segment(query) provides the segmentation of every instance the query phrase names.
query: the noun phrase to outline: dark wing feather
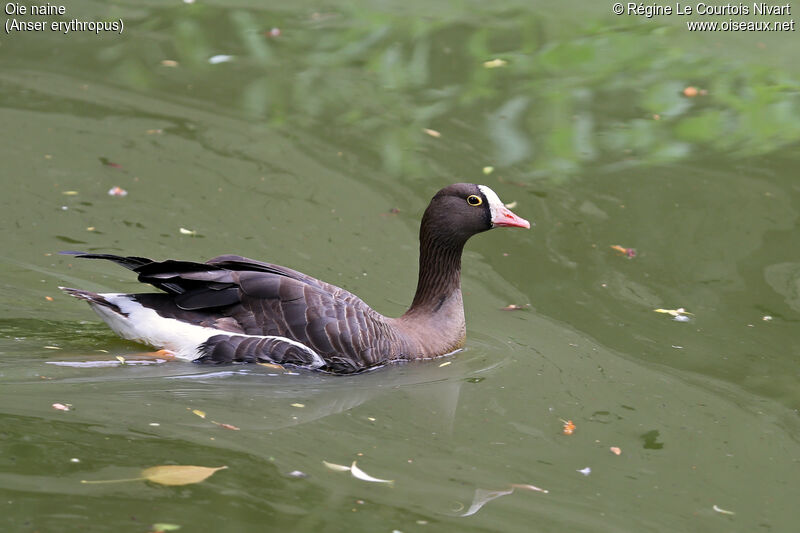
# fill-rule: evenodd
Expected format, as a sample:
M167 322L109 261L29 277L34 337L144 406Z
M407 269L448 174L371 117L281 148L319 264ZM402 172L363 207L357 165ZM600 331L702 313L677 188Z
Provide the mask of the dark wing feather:
M239 304L225 310L242 325L246 333L257 335L280 335L305 344L322 356L334 372L352 372L382 363L391 358L402 357L407 351L402 340L384 318L351 293L328 284L323 285L334 290L329 291L297 279L272 273L247 271L234 273L241 291Z
M232 255L219 256L205 263L169 260L158 262L136 257L124 257L102 254L82 254L75 252L76 256L111 260L138 273L140 281L150 284L172 295L172 313L178 315L184 311L187 317L208 316L218 322L222 320L248 335L281 336L306 345L325 359L329 371L343 373L354 372L409 355L406 343L383 317L350 292L288 268ZM211 360L254 360L267 349L278 349L270 343L240 340L220 341L209 351ZM279 349L286 351L278 358L288 363L307 359L307 354L284 345Z

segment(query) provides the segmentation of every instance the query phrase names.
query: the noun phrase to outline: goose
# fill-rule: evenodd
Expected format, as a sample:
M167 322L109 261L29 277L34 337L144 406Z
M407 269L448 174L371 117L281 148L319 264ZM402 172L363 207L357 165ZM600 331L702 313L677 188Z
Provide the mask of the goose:
M68 294L84 301L121 337L158 348L179 359L212 364L264 362L313 369L335 374L354 374L394 362L434 358L452 353L464 347L466 332L461 286L461 256L466 241L474 235L496 227L530 228L530 223L509 210L489 186L457 182L438 191L423 214L419 235L420 246L418 283L411 306L397 319L381 315L349 291L286 267L227 254L202 262L175 260L155 261L141 257L79 252L60 252L80 258L109 260L138 273L138 280L160 289L162 293L98 293L66 287L58 287Z

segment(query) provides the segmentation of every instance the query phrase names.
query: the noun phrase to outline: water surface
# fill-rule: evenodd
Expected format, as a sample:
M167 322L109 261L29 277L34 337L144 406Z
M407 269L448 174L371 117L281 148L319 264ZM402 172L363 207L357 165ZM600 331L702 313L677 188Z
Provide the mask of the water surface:
M164 5L72 3L71 17L126 20L123 36L15 34L1 42L0 115L3 119L2 280L0 287L0 524L8 531L150 531L157 522L215 531L792 531L800 470L797 322L800 318L800 262L797 245L800 192L796 179L800 115L793 35L688 35L674 19L642 21L613 17L594 3L576 2L557 14L544 3L419 7L402 4L326 6L205 3ZM85 305L59 293L59 284L101 291L139 291L130 273L111 264L55 255L64 248L196 260L228 252L283 264L349 289L384 314L401 315L411 298L416 278L418 220L433 192L452 181L484 182L537 226L531 231L496 230L473 238L465 252L463 282L468 325L467 349L448 359L393 366L358 376L340 377L254 366L202 367L184 363L139 364L143 347L117 339ZM144 481L92 486L80 481L132 478L144 467L163 464L229 466L201 484L169 488ZM370 483L325 468L323 461L348 465L354 461L373 477L395 480L393 486ZM690 321L677 322L658 308L690 311ZM513 490L511 484L531 484L549 492ZM690 85L706 92L692 99L682 93ZM572 436L561 433L566 419L577 425ZM630 259L610 246L637 249Z

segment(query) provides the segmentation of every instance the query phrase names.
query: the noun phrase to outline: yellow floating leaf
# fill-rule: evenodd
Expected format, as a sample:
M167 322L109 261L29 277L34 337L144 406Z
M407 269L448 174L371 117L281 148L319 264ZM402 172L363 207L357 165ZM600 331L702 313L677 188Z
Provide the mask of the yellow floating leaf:
M257 365L258 365L274 369L278 369L282 370L285 368L281 365L272 363L257 363Z
M63 191L62 194L68 196L74 196L79 194L78 191L70 190L66 191Z
M447 362L442 363L438 366L441 367L447 366L453 363L451 361L447 361Z
M202 418L206 418L206 413L200 410L195 409L191 411L193 412L192 413Z
M495 58L495 59L490 60L483 63L484 68L497 68L505 66L509 63L508 62L504 60L499 58Z
M174 531L180 529L181 527L180 525L168 523L156 523L152 525L153 532L159 532Z
M486 166L484 167L483 167L482 171L484 175L488 175L492 173L494 171L494 167L492 166Z
M126 362L125 358L121 356L117 355L119 356L115 356L115 357L120 363L124 365Z
M228 468L227 466L215 467L208 467L188 465L161 465L148 468L142 471L142 477L147 480L159 484L173 486L190 484L202 482L217 471Z
M304 408L305 406L304 404L300 403L292 403L291 406L293 407L300 408Z
M442 134L438 131L431 129L427 128L423 128L423 132L430 136L436 138L440 138Z
M42 348L53 350L60 350L61 348L57 346L51 346L47 345L49 346L45 346Z
M328 461L323 460L323 465L327 468L334 471L350 471L351 467L344 465L337 464L326 462Z
M668 314L674 317L684 315L693 315L693 313L687 312L684 308L672 309L663 309L659 308L654 310L654 312Z

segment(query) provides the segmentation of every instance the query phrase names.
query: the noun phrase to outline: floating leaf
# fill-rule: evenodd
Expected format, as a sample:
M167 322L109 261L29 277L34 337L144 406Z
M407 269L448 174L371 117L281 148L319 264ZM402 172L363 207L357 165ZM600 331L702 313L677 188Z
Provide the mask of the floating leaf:
M654 310L654 312L668 314L674 317L681 315L693 315L693 313L687 312L684 308L672 309L663 309L659 308Z
M571 435L573 434L576 427L572 420L561 420L564 425L563 426L562 433L565 435Z
M180 227L179 230L180 233L184 235L191 235L193 236L197 235L197 231L193 230L185 229L187 228Z
M191 411L193 412L192 413L202 418L206 418L206 413L200 410L195 409Z
M721 514L732 515L736 514L734 512L723 509L714 504L711 508L716 512L720 513Z
M108 194L112 196L118 196L123 197L127 195L128 193L127 191L118 186L115 186L110 189L109 188Z
M473 515L479 511L484 505L493 500L500 497L511 494L517 489L537 492L548 493L549 491L530 484L511 484L507 490L492 491L483 489L476 489L472 504L468 510L459 516L464 517Z
M68 196L74 196L79 194L78 191L70 190L66 191L63 191L62 194Z
M227 469L227 466L215 467L208 467L188 465L161 465L148 468L142 471L143 478L154 483L171 486L185 485L202 482L219 470Z
M504 60L499 58L496 58L491 60L483 62L483 66L486 68L497 68L505 66L509 63L508 62Z
M447 366L453 363L451 361L447 361L447 362L442 363L438 366L441 367Z
M484 175L488 175L492 173L494 171L494 167L492 166L486 166L484 167L483 167L482 171Z
M65 411L69 411L70 409L69 405L67 403L67 405L59 403L53 403L51 407L57 410Z
M123 166L119 164L111 161L107 158L103 157L98 158L102 164L108 166L119 169Z
M331 463L327 462L328 461L323 460L323 465L327 468L334 471L350 471L351 467L349 466Z
M629 258L634 258L637 254L636 250L633 248L626 248L619 245L612 245L611 248L615 250L620 252L625 255Z
M356 465L356 461L353 462L350 468L351 474L358 479L369 482L394 484L394 480L389 480L376 478L367 474Z
M160 62L161 65L166 67L173 68L178 67L179 64L178 61L166 59Z
M240 430L240 428L236 426L230 424L222 423L217 422L212 420L211 422L222 428L236 431Z
M468 510L459 516L464 517L470 516L476 513L487 503L497 498L513 493L513 488L502 491L490 491L482 489L476 489L472 504Z
M532 491L536 492L549 493L549 490L545 489L529 484L511 484L512 488L525 490Z
M211 57L208 59L208 63L213 64L217 64L229 62L234 60L234 56L230 55L220 54Z
M167 523L156 523L152 525L153 532L159 532L174 531L180 529L181 527L180 525Z
M115 357L122 365L126 364L126 362L125 357L117 355L119 356L115 356Z
M440 138L442 134L438 131L431 129L427 128L423 128L422 131L428 135L435 138Z
M622 452L620 448L615 446L611 446L613 447L610 447L610 451L614 454L618 456L621 455Z
M305 406L304 404L300 403L292 403L291 406L293 407L300 408L304 408Z

